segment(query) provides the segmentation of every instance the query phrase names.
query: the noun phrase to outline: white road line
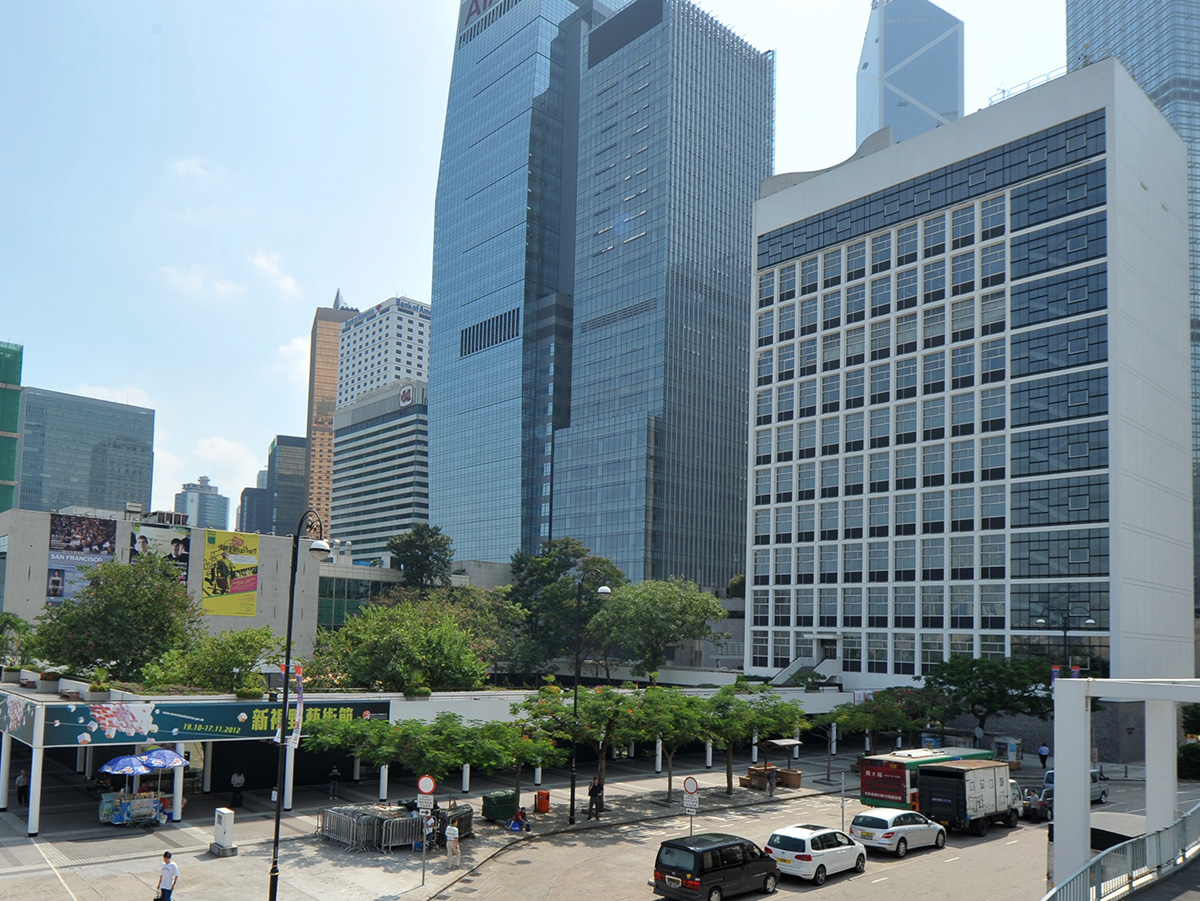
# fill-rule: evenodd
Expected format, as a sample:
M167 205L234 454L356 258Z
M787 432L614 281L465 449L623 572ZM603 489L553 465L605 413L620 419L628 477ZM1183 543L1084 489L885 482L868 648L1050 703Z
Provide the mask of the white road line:
M960 857L952 857L944 860L944 862L952 862L957 861L961 859Z
M1006 843L1006 844L1011 845L1019 844L1020 840L1011 840Z
M42 849L41 845L35 838L30 838L30 841L38 851L47 864L52 870L64 889L73 901L80 901L66 883L58 869L50 860Z
M872 880L872 883L875 884L885 881L886 881L890 878L888 877L883 877L876 879Z

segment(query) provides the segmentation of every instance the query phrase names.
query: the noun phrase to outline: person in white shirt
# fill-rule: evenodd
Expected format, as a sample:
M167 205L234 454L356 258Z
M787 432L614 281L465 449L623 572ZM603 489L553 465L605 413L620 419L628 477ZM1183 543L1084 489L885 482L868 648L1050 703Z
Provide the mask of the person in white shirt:
M457 826L450 822L446 827L444 832L447 852L447 860L448 866L459 866L461 862L460 835Z
M171 901L173 891L179 878L179 871L177 865L171 861L172 853L168 851L163 853L163 864L160 874L158 888L160 901Z

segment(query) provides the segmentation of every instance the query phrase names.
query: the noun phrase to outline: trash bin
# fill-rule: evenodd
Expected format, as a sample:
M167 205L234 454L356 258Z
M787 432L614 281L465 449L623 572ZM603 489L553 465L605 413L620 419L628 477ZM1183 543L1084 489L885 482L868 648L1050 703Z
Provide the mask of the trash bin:
M538 790L535 795L535 811L540 814L545 814L550 812L550 792L547 790Z
M482 796L482 816L486 819L492 821L505 821L512 817L515 812L516 793L515 789L504 789L486 793Z

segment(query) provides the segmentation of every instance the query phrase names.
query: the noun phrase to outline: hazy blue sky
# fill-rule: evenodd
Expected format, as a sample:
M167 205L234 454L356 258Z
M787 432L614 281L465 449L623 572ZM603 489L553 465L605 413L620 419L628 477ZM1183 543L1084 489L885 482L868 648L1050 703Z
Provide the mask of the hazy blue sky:
M157 410L154 508L168 510L181 483L206 474L234 502L264 464L274 434L304 434L308 343L314 307L330 303L339 287L350 304L363 309L398 294L429 300L434 192L458 7L456 0L362 0L134 2L130 0L0 0L0 33L8 38L0 65L1 165L6 176L0 220L1 339L25 345L23 384L144 405ZM699 4L758 47L777 50L777 171L826 167L853 153L855 76L870 0L698 0ZM1063 0L947 0L939 5L966 22L967 108L987 106L990 97L1064 64Z

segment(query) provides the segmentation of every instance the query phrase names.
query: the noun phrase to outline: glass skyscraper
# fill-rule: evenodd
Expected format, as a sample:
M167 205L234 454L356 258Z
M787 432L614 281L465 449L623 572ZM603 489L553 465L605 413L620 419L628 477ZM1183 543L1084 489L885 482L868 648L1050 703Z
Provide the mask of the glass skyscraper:
M1200 4L1197 0L1066 0L1066 28L1068 68L1075 70L1106 56L1117 57L1184 140L1188 150L1190 247L1193 488L1194 503L1200 505ZM1196 612L1200 617L1200 507L1194 508L1193 532L1195 561L1194 599Z
M895 141L902 141L961 117L964 109L964 38L963 23L928 0L873 0L859 65L857 91L857 143L861 144L872 132L891 125Z
M614 13L597 2L505 0L463 4L449 102L437 202L433 299L439 322L433 336L430 405L430 520L452 536L460 559L501 560L550 538L573 536L638 580L678 574L718 586L739 570L745 511L743 454L748 346L749 234L752 203L772 167L774 61L684 0L635 0Z
M155 411L149 409L25 386L21 393L19 435L17 445L18 509L56 511L73 505L105 510L123 510L128 502L140 503L147 512L151 505Z
M16 457L20 402L23 349L21 345L0 341L0 513L14 506L17 468Z

